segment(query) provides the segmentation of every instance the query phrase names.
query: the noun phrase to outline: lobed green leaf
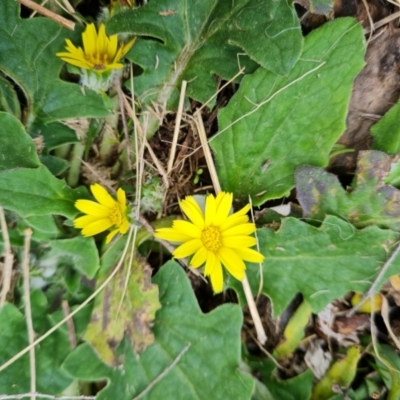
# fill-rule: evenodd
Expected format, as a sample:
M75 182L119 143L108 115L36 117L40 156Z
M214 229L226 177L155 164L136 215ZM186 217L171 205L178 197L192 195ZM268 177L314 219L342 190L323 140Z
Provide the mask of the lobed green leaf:
M306 164L318 166L324 166L328 164L330 152L336 141L345 129L345 121L353 80L363 66L364 42L362 30L358 22L349 18L342 18L326 24L314 31L306 37L302 55L287 77L280 76L270 71L260 68L253 74L244 78L238 91L231 99L227 107L220 111L218 119L220 131L209 141L215 153L219 179L224 190L232 192L243 201L247 201L248 195L252 195L253 203L258 205L269 199L279 198L288 194L294 185L294 171L296 167Z

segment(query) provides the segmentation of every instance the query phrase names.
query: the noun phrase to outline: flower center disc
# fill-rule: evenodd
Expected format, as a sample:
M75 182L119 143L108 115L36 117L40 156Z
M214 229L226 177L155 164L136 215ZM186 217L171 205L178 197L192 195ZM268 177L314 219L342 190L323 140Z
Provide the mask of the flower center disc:
M210 251L215 252L222 246L222 240L220 231L218 227L209 226L204 229L201 236L201 239L205 248Z
M122 217L121 210L118 204L115 204L110 210L109 214L109 218L113 224L114 225L118 227L122 224Z

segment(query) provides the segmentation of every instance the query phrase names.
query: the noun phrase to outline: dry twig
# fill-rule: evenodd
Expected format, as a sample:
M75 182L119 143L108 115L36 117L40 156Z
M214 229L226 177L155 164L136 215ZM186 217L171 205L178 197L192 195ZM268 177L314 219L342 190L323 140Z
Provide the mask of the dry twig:
M28 335L28 339L30 346L34 341L35 336L33 326L31 306L30 297L30 273L29 269L30 247L31 238L32 234L32 230L29 228L24 231L24 253L22 265L23 271L23 287L24 291L25 313ZM30 390L33 394L36 390L36 373L35 350L34 346L32 346L29 351L30 367ZM31 395L31 400L35 400L35 396Z
M38 4L31 0L17 0L18 2L35 11L51 19L61 25L67 28L67 29L74 30L75 26L74 22L70 21L63 17L57 14Z
M5 304L6 300L7 293L9 292L11 286L12 270L14 257L11 248L10 240L6 221L3 207L0 207L0 224L3 238L4 246L4 267L2 277L2 288L0 300L0 308Z
M186 91L187 81L183 79L181 88L178 108L176 116L173 138L171 147L170 152L167 169L168 175L171 171L173 166L176 152L177 142L179 134L181 122L184 103L185 93Z

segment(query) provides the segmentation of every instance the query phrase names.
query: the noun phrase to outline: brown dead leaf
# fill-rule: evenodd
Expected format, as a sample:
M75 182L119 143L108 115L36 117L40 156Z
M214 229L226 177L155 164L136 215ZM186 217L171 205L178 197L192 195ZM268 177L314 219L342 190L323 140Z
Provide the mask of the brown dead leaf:
M347 120L347 128L338 142L346 147L357 149L354 153L341 154L332 160L330 168L340 173L352 173L355 169L358 151L369 149L372 143L372 138L370 134L370 127L380 119L398 100L400 93L400 29L387 28L381 34L371 41L366 54L366 66L356 78L350 104Z

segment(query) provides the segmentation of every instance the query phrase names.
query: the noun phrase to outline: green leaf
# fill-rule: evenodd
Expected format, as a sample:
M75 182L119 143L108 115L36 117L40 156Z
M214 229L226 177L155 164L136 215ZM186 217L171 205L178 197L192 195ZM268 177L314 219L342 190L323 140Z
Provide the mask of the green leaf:
M32 137L37 137L41 136L43 138L47 151L57 148L63 145L68 144L80 142L75 131L63 124L58 122L53 122L45 125L40 123L33 123L30 128L30 133Z
M345 129L345 121L353 80L364 64L364 39L361 27L357 21L349 18L340 18L324 25L307 36L302 56L286 78L260 68L252 75L244 78L238 91L231 99L227 107L219 113L219 133L210 140L216 158L219 179L224 190L232 192L243 201L247 201L248 195L252 196L254 204L258 205L269 199L279 198L288 194L294 185L294 171L296 167L306 164L318 166L324 166L328 164L330 152L336 141Z
M327 372L325 376L321 379L314 388L312 395L311 400L326 400L331 398L334 394L332 388L335 384L345 388L349 386L355 377L357 365L361 355L359 347L353 346L348 349L346 357L334 363Z
M11 83L4 78L4 77L0 75L0 111L4 111L15 116L16 118L20 119L21 113L19 101L16 93Z
M327 216L321 226L317 228L293 218L284 219L280 228L277 232L266 229L259 229L257 233L261 253L265 255L265 259L262 270L263 278L263 293L269 296L273 304L274 313L279 316L298 292L302 293L305 300L316 314L334 299L342 297L349 291L357 291L362 293L369 287L387 258L391 248L398 239L398 234L389 230L382 230L374 226L358 231L350 224L333 216ZM249 264L247 274L253 293L257 293L259 285L259 265ZM389 276L400 273L400 259L396 259L380 282L381 285ZM229 283L240 293L240 285L234 281Z
M260 362L253 361L251 364L254 370L261 373L263 382L276 400L309 400L311 395L313 376L312 372L308 370L298 376L285 380L277 379L275 376L276 364L268 360L263 360Z
M375 225L400 231L400 190L385 184L385 179L391 170L392 157L377 151L364 151L359 154L356 176L351 192L345 191L336 176L327 172L322 169L308 166L299 167L296 172L296 186L298 199L303 209L304 217L316 220L322 220L326 214L332 214L347 220L359 228L371 225Z
M387 399L390 400L398 400L400 393L400 358L398 354L393 350L393 347L386 345L382 344L378 344L377 348L379 352L379 356L375 354L375 360L377 367L377 369L383 380L389 392Z
M394 155L400 152L400 128L399 124L400 114L400 102L398 102L375 124L371 128L371 134L374 136L373 149L383 151L388 153Z
M156 312L161 306L158 299L158 289L156 285L151 284L151 268L144 259L136 254L129 269L128 256L125 265L125 269L121 268L114 278L96 298L95 305L90 323L83 338L90 343L100 356L103 361L110 365L118 365L116 350L124 336L129 338L136 353L142 352L148 346L154 342L154 336L150 328L153 324ZM97 280L97 287L101 286L108 277L109 266L103 264L100 276ZM125 296L122 300L127 274L130 274ZM118 259L113 259L114 266Z
M103 117L110 113L106 110L101 96L88 89L83 93L79 85L65 82L58 77L63 63L54 53L63 50L66 36L76 42L80 36L78 32L72 33L61 27L55 22L47 18L20 19L19 14L19 4L12 1L0 1L0 69L21 87L27 99L27 130L33 122L47 123L60 119L83 117Z
M396 188L400 188L400 164L399 160L398 160L391 165L391 169L389 174L388 174L384 180L385 183L389 185L395 186Z
M280 357L288 355L295 351L298 346L305 336L305 329L309 322L311 315L312 311L310 307L304 300L291 317L283 332L284 336L284 340L275 348L274 352L274 356Z
M99 255L93 238L87 238L80 236L70 239L51 240L49 243L51 249L46 258L54 258L56 263L62 262L65 264L70 264L72 268L81 273L90 279L94 278L100 265Z
M164 106L176 106L182 79L188 81L187 95L202 102L206 101L217 91L213 73L225 79L231 79L240 70L241 66L247 66L246 74L254 70L255 65L248 60L243 51L253 60L276 73L287 74L299 57L303 41L297 16L293 7L283 0L241 0L231 3L224 0L196 0L183 2L179 0L154 0L139 8L114 16L107 25L109 33L129 32L139 36L146 36L146 39L138 39L129 55L131 60L142 67L143 73L135 78L135 94L142 103L149 104L153 101ZM149 41L148 37L158 39Z
M129 400L141 393L158 377L158 381L150 387L145 399L176 400L179 387L179 398L204 400L249 399L253 389L253 378L239 370L240 350L240 331L242 324L242 314L240 308L231 304L226 304L205 315L200 310L185 273L176 262L170 261L160 269L153 281L159 285L160 299L162 307L157 313L154 328L155 342L138 356L134 356L128 341L124 341L118 350L123 364L122 368L112 368L102 363L88 344L80 345L66 360L63 367L73 376L82 380L107 380L108 384L97 396L97 400ZM159 375L167 372L165 378Z
M34 169L18 168L0 172L0 205L5 208L13 211L24 217L37 216L49 214L55 214L62 215L69 218L74 218L78 212L74 205L76 199L88 197L83 189L72 189L67 186L64 180L60 180L54 177L46 167L42 166Z
M21 219L18 224L18 228L21 233L21 237L23 234L23 230L29 227L33 230L32 238L38 241L47 241L55 238L60 235L60 231L57 226L52 215L43 215L39 216L34 216L27 218Z
M55 156L49 155L41 155L40 160L50 171L53 175L58 176L69 168L70 164L69 162L61 158Z
M36 367L36 387L38 392L57 395L71 383L72 379L61 370L60 366L70 349L67 332L62 331L57 331L43 341L40 345L35 347ZM0 365L4 364L8 360L22 350L28 345L27 332L27 328L25 318L14 305L7 303L0 309ZM0 392L8 395L25 393L30 392L30 378L29 355L26 354L1 372L0 385ZM42 334L51 327L50 323L46 314L47 303L43 298L43 294L39 292L34 292L31 296L32 310L35 322L41 314L41 325L35 324L34 328L37 334Z
M35 145L31 137L26 133L24 128L20 121L13 116L4 112L0 112L0 148L1 152L0 163L0 172L6 170L16 168L35 168L39 166L40 162L37 154Z

